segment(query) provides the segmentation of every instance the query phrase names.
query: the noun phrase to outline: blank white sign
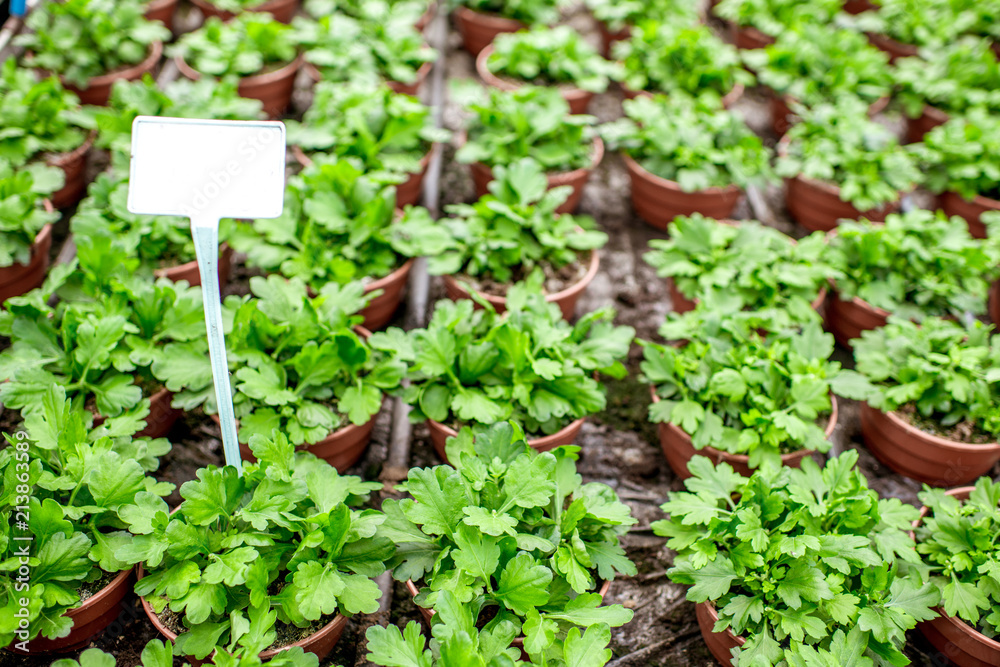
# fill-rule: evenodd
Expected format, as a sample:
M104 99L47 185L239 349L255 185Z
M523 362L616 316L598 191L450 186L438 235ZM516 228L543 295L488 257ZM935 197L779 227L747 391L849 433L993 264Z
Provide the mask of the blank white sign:
M138 116L133 123L128 210L137 214L184 216L192 219L249 218L274 218L281 214L284 194L286 145L284 123L272 121L226 121Z

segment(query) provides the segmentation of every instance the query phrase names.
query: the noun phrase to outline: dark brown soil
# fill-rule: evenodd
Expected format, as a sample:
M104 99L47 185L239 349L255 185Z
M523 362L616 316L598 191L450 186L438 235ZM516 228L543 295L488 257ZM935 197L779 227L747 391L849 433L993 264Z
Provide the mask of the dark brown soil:
M900 408L896 413L905 421L916 428L927 433L950 440L967 444L989 444L997 442L997 437L984 431L975 423L969 420L964 420L951 426L944 426L932 418L926 417L918 412L915 406L911 404Z
M547 294L555 294L567 289L582 280L587 271L589 259L589 254L575 262L556 269L550 264L543 264L539 267L543 271L544 277L543 291ZM522 265L514 268L512 280L508 282L498 282L489 277L476 279L464 274L456 276L458 280L470 283L477 291L494 296L504 297L512 284L524 280L528 274Z

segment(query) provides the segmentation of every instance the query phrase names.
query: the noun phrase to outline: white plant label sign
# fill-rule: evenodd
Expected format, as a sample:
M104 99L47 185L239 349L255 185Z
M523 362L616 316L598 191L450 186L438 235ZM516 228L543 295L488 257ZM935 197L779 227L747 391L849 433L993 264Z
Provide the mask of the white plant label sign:
M138 116L133 122L128 210L135 214L183 216L190 219L201 279L209 346L226 462L242 471L225 347L218 276L218 228L220 218L276 218L282 213L285 179L286 136L284 123L271 121L226 121Z

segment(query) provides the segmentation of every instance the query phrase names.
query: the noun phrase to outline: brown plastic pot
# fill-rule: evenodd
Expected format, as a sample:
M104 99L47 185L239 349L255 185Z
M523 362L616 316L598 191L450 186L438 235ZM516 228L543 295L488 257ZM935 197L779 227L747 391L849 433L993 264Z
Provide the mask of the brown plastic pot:
M313 653L322 662L339 640L347 623L347 618L338 613L333 620L311 635L294 643L275 649L269 649L261 652L258 657L264 661L271 659L279 654L294 647L301 647L305 653ZM176 641L177 635L162 622L145 598L140 597L140 601L147 616L151 623L162 636L172 642ZM189 656L186 660L196 667L209 663L209 658L198 660ZM144 568L139 564L138 569L138 578L142 579L144 575Z
M522 21L502 17L492 14L477 12L465 7L460 7L453 11L458 30L462 36L464 48L473 56L477 56L485 47L491 43L498 34L517 32L528 28Z
M876 307L858 297L846 300L841 299L839 292L834 288L826 309L825 320L826 329L833 335L838 343L847 349L851 349L850 341L860 337L863 331L873 330L885 326L891 313L881 308Z
M696 212L715 219L730 218L743 192L735 184L722 188L717 187L695 192L684 192L676 182L655 175L645 169L627 154L622 154L631 182L631 200L636 213L652 227L663 230L678 216L691 214Z
M13 297L20 296L41 285L44 281L49 265L49 257L52 241L52 224L46 224L37 234L31 249L31 258L27 264L13 264L7 267L0 268L0 304ZM46 201L46 208L51 210L51 205Z
M240 78L238 86L238 94L242 97L262 101L264 111L273 118L280 116L289 105L294 87L296 75L304 60L303 56L299 55L294 61L274 71ZM180 56L175 56L175 62L182 75L189 79L197 81L201 78L201 74L195 70Z
M415 29L421 32L428 26L435 16L436 6L436 2L431 2L426 10L418 19L414 25Z
M415 205L420 201L422 194L422 184L428 169L431 158L438 145L434 144L420 161L420 171L410 174L406 181L396 186L396 206L401 208L407 205ZM299 164L305 167L311 165L312 161L299 146L291 146L293 156Z
M66 208L75 204L81 200L86 190L86 174L87 158L97 135L96 131L92 131L81 145L72 151L66 153L46 155L45 161L47 165L61 169L64 175L64 186L50 197L53 205L57 209Z
M718 620L717 611L712 603L708 602L696 603L696 617L704 642L715 659L725 667L733 667L731 649L741 647L745 642L744 638L736 635L729 629L719 633L714 632L713 628Z
M431 71L433 64L432 62L426 62L417 70L416 74L417 78L413 83L406 83L395 81L387 81L387 85L396 93L414 96L418 94L419 90Z
M951 486L971 482L981 475L986 474L1000 458L1000 443L970 444L950 440L927 433L910 425L895 413L885 413L875 409L864 403L861 407L862 434L867 447L877 459L899 474L933 486Z
M168 29L172 29L174 17L180 0L151 0L147 3L144 17L150 21L161 21Z
M255 7L244 10L251 12L266 12L272 14L275 20L285 23L290 23L299 7L299 0L270 0ZM200 10L205 18L217 17L225 21L232 19L236 14L220 9L205 0L190 0Z
M157 278L165 277L174 282L185 280L192 286L201 286L201 278L197 260L174 266L155 270L153 275ZM227 285L231 272L233 250L228 244L223 243L220 248L220 255L218 263L218 273L220 286Z
M907 118L907 128L906 135L908 143L916 143L922 140L926 134L936 127L944 124L948 120L949 115L943 111L929 105L925 105L920 116L914 119Z
M773 94L769 101L769 107L773 131L779 136L783 136L797 120L790 107L790 103L794 101L792 97ZM869 117L873 117L885 110L891 100L887 95L876 100L869 105L868 113Z
M949 216L959 216L966 220L971 235L976 238L983 239L987 238L986 226L981 219L982 214L989 211L1000 211L1000 201L982 196L976 196L971 202L956 193L946 192L940 196L940 208Z
M154 42L146 59L139 63L128 68L119 70L91 78L85 87L80 88L70 83L63 81L64 87L77 95L82 104L105 106L108 102L113 84L119 80L134 81L140 79L146 72L151 72L158 63L163 53L163 44L159 42Z
M590 167L577 169L572 171L546 174L548 189L566 185L571 186L573 190L565 202L556 209L556 213L572 213L578 207L584 188L591 174L598 166L603 158L604 152L604 144L600 137L594 137L593 159ZM477 196L482 197L488 193L488 184L494 179L492 169L484 163L476 162L469 165L473 179ZM464 134L458 139L464 144Z
M311 445L300 445L295 448L299 451L307 451L328 462L340 473L344 473L359 460L370 443L371 433L378 416L377 412L368 423L360 425L350 424L334 431L325 438ZM240 442L239 446L242 460L249 462L257 462L247 444ZM212 415L213 421L218 422L218 415Z
M149 397L150 403L149 413L145 419L147 425L134 436L139 437L158 438L166 436L170 429L180 416L181 411L171 406L173 394L165 388L161 388ZM93 425L100 426L107 418L102 415L95 415Z
M989 313L992 321L997 328L1000 329L1000 279L993 286L990 293L989 302Z
M751 26L739 26L735 24L731 24L731 34L734 45L741 50L756 50L765 48L775 43L775 38L768 35L756 28Z
M487 63L488 59L494 52L494 46L490 44L480 52L476 59L476 71L486 84L492 87L507 91L517 90L522 85L497 76L490 71ZM559 92L569 105L569 114L574 115L587 113L587 109L595 93L572 87L558 87Z
M961 619L947 615L943 608L936 606L937 617L918 624L918 629L927 639L947 660L946 664L962 667L995 667L1000 664L1000 641L987 637ZM966 501L975 487L967 486L949 490L945 493L961 501ZM915 530L931 510L925 506L921 508L920 517L912 526ZM910 537L915 537L911 530Z
M403 290L407 283L408 277L414 263L414 259L409 259L400 267L388 275L365 286L364 290L366 294L376 290L382 290L382 294L374 298L361 312L364 318L363 325L368 330L380 329L388 323L400 305Z
M132 591L131 584L134 579L134 568L129 569L121 572L93 596L85 600L77 607L66 611L63 615L74 622L69 635L56 639L49 639L39 636L27 644L28 654L41 653L66 653L78 650L90 644L92 639L103 631L116 620L123 611L122 603L126 595ZM18 651L13 643L9 648L13 653L24 655L24 651Z
M546 301L556 303L567 321L571 320L575 312L576 303L589 284L596 275L599 267L599 254L596 250L591 252L588 269L584 276L577 282L563 290L552 294L545 294ZM472 298L469 292L454 276L443 276L447 296L454 301ZM499 296L477 292L480 296L488 301L498 313L506 312L506 300L504 296ZM475 305L476 309L480 309L479 303Z
M749 478L754 472L749 465L749 456L728 453L709 446L699 450L693 446L691 436L678 426L672 423L659 423L658 430L661 447L671 468L680 479L688 479L691 475L686 466L693 456L706 456L716 465L722 462L729 463L737 473ZM814 453L816 450L800 450L781 455L782 465L797 468L801 466L802 460ZM831 402L830 417L824 433L828 439L836 428L839 414L836 396L830 393ZM656 395L655 387L650 386L653 403L657 403L661 399Z
M884 222L888 214L897 212L901 206L899 200L886 205L879 209L860 211L850 204L839 199L840 188L835 185L801 176L785 179L786 189L786 205L793 218L806 229L812 231L828 231L837 227L841 218L853 220L865 218L873 222Z
M909 44L905 44L885 35L873 33L866 33L870 43L880 50L888 54L890 58L890 64L894 64L898 59L908 57L916 56L918 53L918 47Z
M843 10L851 14L859 14L866 11L876 10L878 7L868 0L845 0L843 7Z
M668 277L665 280L670 297L673 311L682 314L694 310L698 304L698 299L690 299L683 295L672 278ZM817 311L820 315L824 315L828 291L824 286L811 303L812 308Z
M742 97L745 91L745 86L741 83L736 83L733 88L726 95L721 98L721 102L724 108L729 109ZM623 85L622 88L623 94L626 99L634 99L638 97L651 97L656 93L648 91L635 91L628 88Z
M586 418L581 418L572 422L562 429L551 435L527 440L527 444L537 451L544 452L560 446L573 445ZM452 428L437 421L428 419L427 423L429 428L432 444L440 459L446 463L449 462L446 453L446 442L448 438L456 436L457 432Z
M602 55L607 59L610 55L614 42L625 41L631 38L632 30L630 26L626 26L616 31L612 32L604 22L594 17L601 39L601 43Z

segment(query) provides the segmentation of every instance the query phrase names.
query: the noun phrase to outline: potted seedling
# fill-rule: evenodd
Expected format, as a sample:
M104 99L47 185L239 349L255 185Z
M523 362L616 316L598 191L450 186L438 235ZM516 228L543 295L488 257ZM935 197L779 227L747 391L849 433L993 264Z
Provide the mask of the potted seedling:
M940 206L946 214L960 216L966 221L973 236L977 238L987 238L987 228L981 216L988 211L1000 211L1000 155L996 152L1000 147L1000 119L983 108L974 108L961 117L955 117L928 132L914 148L922 170L926 187L939 196Z
M824 25L830 24L843 5L842 0L820 0L816 2L803 3L796 0L720 0L713 10L718 17L729 21L732 31L733 41L737 48L747 50L765 48L774 42L776 37L799 24L809 22Z
M939 616L920 625L919 629L933 646L946 655L959 667L971 667L1000 661L1000 547L995 538L1000 531L1000 485L984 476L976 480L975 486L948 490L926 488L918 495L924 505L914 531L918 550L931 572L931 582L939 588L942 596L942 608L938 608Z
M267 636L250 638L231 653L222 647L217 647L210 661L191 661L196 664L209 665L215 667L261 667L262 663L259 654L262 648L260 643ZM141 662L138 667L174 667L174 647L171 641L164 642L158 639L151 639L144 647L140 656ZM305 653L299 645L281 651L267 661L268 667L318 667L319 660L314 653ZM78 660L66 658L54 661L50 667L115 667L115 657L96 648L89 648L82 652ZM181 661L182 667L191 667L191 662Z
M299 0L192 0L192 4L199 9L206 20L215 16L225 22L245 12L269 13L278 21L287 24L291 22L300 4Z
M544 175L536 162L526 158L506 167L496 167L497 179L488 185L490 192L472 204L455 204L446 208L451 217L438 221L447 238L436 254L429 257L428 269L431 274L443 276L448 296L453 299L470 298L470 291L476 292L478 299L488 301L497 312L504 312L509 287L536 273L546 300L557 304L566 319L572 319L579 298L596 274L599 266L598 249L606 244L608 236L597 229L592 218L556 213L570 192L567 186L546 190Z
M420 31L425 29L434 15L437 4L436 0L304 0L303 7L310 17L317 19L334 14L338 14L360 20L380 20L387 16L404 17Z
M290 278L300 278L315 295L328 283L344 285L352 281L363 281L365 293L373 297L361 312L364 327L377 330L386 325L397 309L415 257L438 255L445 247L449 237L443 228L432 220L426 209L408 206L404 212L395 208L395 188L381 184L364 174L347 159L316 162L288 180L283 212L279 218L240 225L233 239L236 249L247 254L247 265Z
M276 428L298 448L307 450L344 472L364 454L383 401L383 392L397 389L406 368L391 350L373 348L365 339L369 332L356 328L362 318L357 314L368 302L360 283L326 284L315 297L310 297L303 279L275 276L250 278L251 297L227 297L224 304L226 327L227 358L234 378L234 405L243 460L252 460L252 448L246 446L254 435L267 436ZM201 373L183 375L179 368L167 386L179 389L175 404L188 409L201 405L211 414L217 412L207 358L201 358Z
M605 93L610 80L619 78L620 67L607 61L570 26L559 26L552 28L541 26L528 31L499 35L494 42L480 53L476 60L477 73L488 85L505 90L513 90L525 84L555 86L567 102L571 114L585 114L594 93Z
M500 316L491 309L474 310L472 301L438 301L427 328L413 330L405 335L397 329L371 335L372 347L394 351L409 364L409 386L402 391L403 399L411 405L410 420L415 423L428 420L433 445L442 459L446 456L445 439L466 424L490 424L507 418L523 425L531 446L542 451L574 442L585 418L604 409L606 402L605 389L595 377L597 372L621 379L626 373L623 362L635 331L630 327L616 327L611 323L615 312L609 308L589 314L574 327L563 321L556 307L545 302L539 293L523 286L513 289L508 312Z
M613 50L613 57L622 63L624 70L623 84L626 97L633 98L642 94L664 93L672 97L680 93L701 98L710 103L730 106L743 95L745 86L753 83L755 77L741 67L740 57L735 48L716 37L708 27L702 24L688 25L683 22L660 22L656 20L647 20L634 27L630 39L616 44Z
M50 196L54 208L64 208L77 202L83 194L86 182L86 158L94 140L93 123L80 109L78 97L64 88L57 77L52 76L39 80L35 72L18 67L15 59L7 59L0 71L0 124L4 129L4 136L0 141L0 156L16 165L38 160L61 169L64 174L64 186Z
M560 213L571 213L577 208L586 182L603 157L604 144L593 128L596 118L589 115L569 115L569 105L556 89L533 86L523 86L511 91L489 89L487 100L468 106L473 115L468 124L464 141L456 153L456 160L469 164L477 194L481 197L489 191L488 185L494 178L493 169L498 166L508 166L521 159L530 157L538 162L544 171L549 188L572 186L572 192L556 210Z
M653 385L653 402L649 411L650 419L658 424L662 450L675 473L682 478L690 477L692 456L707 456L715 462L725 461L741 474L751 475L751 470L769 464L799 467L814 452L826 453L830 447L829 438L837 424L838 410L829 386L840 370L840 363L829 361L834 345L833 337L822 332L818 320L802 327L766 337L752 330L735 337L723 331L706 330L704 334L681 346L663 345L641 340L644 349L643 380Z
M139 510L124 518L134 537L115 551L116 557L140 566L135 589L151 622L164 637L174 643L174 653L202 661L220 646L229 653L244 647L265 648L258 655L263 661L296 646L323 659L340 637L350 615L377 611L381 592L372 578L384 571L384 560L393 555L393 544L375 532L384 517L379 511L354 509L382 484L363 482L357 477L340 477L334 467L306 452L296 452L286 436L276 430L271 436L255 433L250 446L258 462L243 464L242 475L232 466L199 468L196 480L185 482L179 491L183 501L172 514L164 502L150 494L139 494Z
M893 81L887 55L870 45L863 35L848 29L832 29L829 25L807 22L781 33L774 44L761 50L743 53L744 61L755 70L760 81L772 90L771 106L772 126L777 135L784 134L797 119L798 110L793 108L796 102L810 109L822 104L834 103L848 97L862 101L873 116L887 106Z
M623 104L626 118L603 125L600 130L610 149L622 152L631 183L631 196L634 209L649 225L663 230L677 216L698 213L720 219L730 217L745 187L765 184L773 178L770 162L771 153L739 117L728 111L697 100L658 95L627 100Z
M985 240L972 239L962 219L918 209L902 214L890 214L883 225L866 221L844 221L830 238L828 260L837 269L833 292L826 314L827 327L843 346L860 336L862 331L884 326L889 315L894 314L917 321L929 316L964 317L966 313L985 315L991 282L1000 277L1000 234Z
M171 450L166 440L151 441L130 436L142 422L125 417L92 428L92 415L81 406L73 406L62 386L48 385L34 395L35 408L18 432L5 433L6 447L0 450L0 493L4 501L4 535L9 565L0 576L0 606L5 612L0 627L0 644L18 653L66 652L85 647L123 612L122 602L134 578L132 565L114 556L116 549L131 540L123 522L141 512L144 498L161 501L175 486L157 481L149 474L158 468L158 457ZM30 516L31 530L14 528L15 508L19 519ZM30 554L27 558L15 555L25 546ZM21 585L29 571L30 586Z
M872 44L889 54L894 63L901 58L916 56L920 49L926 47L935 48L952 42L967 33L976 20L975 14L956 3L945 0L879 0L879 6L871 11L860 14L854 21L855 25L866 32Z
M449 131L434 127L432 111L413 97L395 92L385 86L375 87L362 85L322 83L316 86L314 99L301 124L288 120L288 139L299 162L305 165L312 161L307 154L320 153L336 157L357 159L367 174L383 182L396 184L396 205L402 207L419 202L423 182L435 144L450 139Z
M164 41L170 37L170 31L160 23L146 20L143 16L143 5L137 2L120 3L113 0L66 0L62 2L47 2L29 14L26 24L30 31L16 37L13 43L26 49L22 64L59 76L68 89L78 95L82 103L100 105L106 104L113 83L119 79L134 80L153 70L162 55Z
M862 433L869 450L883 463L900 474L937 486L951 486L971 481L990 470L1000 458L1000 372L1000 343L989 326L976 321L963 325L951 320L933 317L918 324L902 318L890 317L885 327L864 333L853 342L857 371L844 371L833 386L839 395L866 402L861 408Z
M25 293L41 285L48 269L52 237L52 224L59 219L59 214L54 211L47 197L60 190L63 184L63 174L60 169L37 163L18 167L8 160L0 158L0 266L0 304L11 298Z
M682 313L694 310L705 297L714 302L721 298L738 300L737 310L781 309L788 312L792 321L809 321L824 305L826 293L825 282L835 271L825 259L826 244L822 235L814 234L798 242L777 230L755 221L721 222L695 214L690 217L677 217L667 228L670 239L653 239L649 243L651 249L643 258L666 280L674 312Z
M951 43L930 49L924 49L919 57L901 59L896 64L895 79L899 87L898 96L908 120L907 137L910 142L919 142L931 129L946 122L951 115L962 115L975 107L984 107L992 113L1000 112L1000 65L990 40L966 36Z
M499 422L476 432L467 428L448 442L448 465L412 469L402 487L413 499L383 501L386 519L378 533L398 545L392 564L394 579L405 581L426 621L435 627L432 616L443 615L443 623L453 622L456 606L465 610L466 624L503 635L524 635L514 642L537 664L544 664L544 656L563 647L553 645L552 637L597 624L619 627L632 619L632 611L618 605L602 605L602 599L616 574L634 575L637 570L620 545L621 536L636 522L611 488L601 483L582 484L575 467L579 448L567 447L539 453L528 446L521 428L514 422Z
M735 473L729 464L714 465L705 457L695 457L690 464L695 475L685 481L686 492L672 492L662 508L670 518L652 524L656 533L670 538L666 546L678 552L668 576L676 584L689 585L686 599L696 603L698 623L709 650L722 665L747 664L834 665L909 664L903 652L906 631L934 616L939 592L920 576L919 559L907 531L918 510L893 498L881 500L855 465L859 454L850 449L820 468L812 459L803 460L802 469L766 467L747 478Z
M475 57L500 34L516 32L537 24L552 25L559 20L561 0L535 0L531 2L521 2L517 0L458 0L455 5L454 15L458 29L462 36L465 49Z
M197 80L203 76L218 77L232 76L239 78L238 91L241 96L260 100L266 113L273 117L281 115L290 102L295 79L302 61L297 49L296 32L292 27L277 21L269 14L245 12L226 23L217 17L209 18L201 28L182 37L171 51L178 69L188 79Z
M145 9L144 14L144 18L149 21L157 21L163 24L168 30L172 30L175 13L180 0L144 0L143 4Z
M901 196L919 183L920 175L913 154L900 149L896 136L886 127L868 118L863 103L856 98L845 97L835 104L821 104L807 111L800 106L797 110L803 121L795 124L779 144L776 170L786 180L786 206L797 222L810 231L828 231L836 227L840 219L866 218L875 222L883 222L888 214L899 209Z
M585 5L596 21L602 42L602 54L606 57L610 54L613 43L629 39L633 26L647 19L692 24L698 21L698 10L696 4L680 0L586 0Z

